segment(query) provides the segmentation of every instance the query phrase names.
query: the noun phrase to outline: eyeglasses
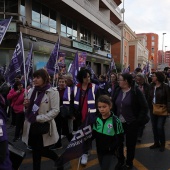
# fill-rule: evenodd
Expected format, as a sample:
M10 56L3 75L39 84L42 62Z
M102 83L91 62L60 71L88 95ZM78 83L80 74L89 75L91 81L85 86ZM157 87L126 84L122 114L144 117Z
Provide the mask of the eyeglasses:
M120 80L120 79L117 81L123 81L125 80Z
M150 76L153 77L157 77L154 75Z

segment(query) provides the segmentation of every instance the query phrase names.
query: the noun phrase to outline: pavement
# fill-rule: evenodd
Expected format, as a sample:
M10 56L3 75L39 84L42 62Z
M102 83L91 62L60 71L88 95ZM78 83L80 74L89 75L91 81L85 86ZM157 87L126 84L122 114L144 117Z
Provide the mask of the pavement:
M165 125L166 139L166 148L164 152L161 152L157 149L151 150L150 151L149 146L153 144L153 136L150 122L146 125L142 139L141 143L138 143L136 147L136 152L134 162L134 166L133 170L170 170L170 121L170 117L168 117ZM79 159L77 159L73 160L66 164L64 169L67 170L100 170L99 166L96 152L95 145L93 142L93 147L91 151L90 152L88 163L86 166L79 166ZM27 148L25 144L20 140L16 142L13 142L15 128L7 129L9 141L15 145L16 146L26 151L26 156L22 163L21 168L20 166L19 170L32 170L32 157L31 151L27 150ZM54 162L46 158L42 158L41 169L42 170L54 170ZM55 152L60 155L63 153L68 143L65 137L62 139L63 149L57 150ZM117 158L114 158L112 164L112 168L109 170L113 170L117 162ZM7 128L9 126L10 120L7 124Z

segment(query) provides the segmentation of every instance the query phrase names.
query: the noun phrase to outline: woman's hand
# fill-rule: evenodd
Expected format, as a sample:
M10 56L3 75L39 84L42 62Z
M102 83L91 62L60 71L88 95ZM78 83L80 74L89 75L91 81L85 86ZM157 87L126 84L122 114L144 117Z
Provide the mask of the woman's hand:
M15 91L19 94L21 91L22 90L19 90Z
M30 102L30 100L28 99L24 99L24 101L23 105L27 108L29 106Z

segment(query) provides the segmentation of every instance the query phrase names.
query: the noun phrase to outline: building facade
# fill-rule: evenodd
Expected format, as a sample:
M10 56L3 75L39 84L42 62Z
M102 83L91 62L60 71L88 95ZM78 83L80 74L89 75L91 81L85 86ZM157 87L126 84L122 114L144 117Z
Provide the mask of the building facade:
M164 59L165 63L166 64L169 66L170 66L170 51L165 51L165 61Z
M0 46L0 53L1 65L9 64L11 58L19 37L19 32L23 32L23 37L25 56L26 56L33 42L33 56L34 68L35 70L45 66L48 60L55 43L60 35L61 41L60 51L66 53L66 65L68 66L72 61L77 51L82 51L87 53L87 61L91 66L97 75L102 74L107 72L109 66L111 53L111 45L121 41L121 33L120 29L117 25L121 22L121 13L118 6L123 2L120 0L55 0L51 1L47 0L0 0L0 19L8 18L13 15L13 19L1 45Z
M146 47L146 36L138 36L125 22L121 22L119 25L119 26L122 31L122 41L112 45L112 54L115 61L117 63L121 62L122 64L122 68L127 68L130 64L130 71L133 72L135 68L139 66L142 68L143 68L143 66L147 64L148 55L149 53L147 48Z
M158 35L154 33L141 33L136 35L146 35L147 39L146 40L146 48L149 50L149 54L148 61L151 62L151 67L152 71L158 70L157 69L159 63L158 62Z

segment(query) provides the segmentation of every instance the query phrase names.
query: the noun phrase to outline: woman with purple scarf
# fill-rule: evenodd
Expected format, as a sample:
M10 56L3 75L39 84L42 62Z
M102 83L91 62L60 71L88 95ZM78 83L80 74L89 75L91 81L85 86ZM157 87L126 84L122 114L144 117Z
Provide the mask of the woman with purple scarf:
M7 135L6 124L7 118L4 110L5 106L5 100L0 94L0 170L12 170L12 164L9 156L8 143L8 139Z
M58 158L58 156L54 151L50 150L49 151L49 147L57 142L59 138L56 126L54 119L58 114L59 112L59 94L56 88L54 88L50 87L49 81L49 76L46 70L42 69L35 71L33 75L33 80L34 86L29 92L27 96L27 99L24 100L24 105L26 109L24 127L22 139L26 144L32 147L33 166L33 170L40 170L41 168L41 156L49 158L56 162ZM49 132L45 134L41 135L41 134L36 135L32 133L34 131L33 126L35 122L43 123L47 121L50 125ZM57 169L59 170L63 170L63 166Z

